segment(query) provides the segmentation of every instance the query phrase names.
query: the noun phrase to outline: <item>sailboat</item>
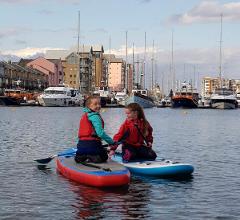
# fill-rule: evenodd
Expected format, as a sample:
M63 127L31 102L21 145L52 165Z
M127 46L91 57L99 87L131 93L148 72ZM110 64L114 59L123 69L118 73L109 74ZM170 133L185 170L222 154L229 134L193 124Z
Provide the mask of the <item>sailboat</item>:
M153 100L150 96L149 92L147 89L143 89L144 87L144 80L145 70L146 52L146 31L145 33L145 48L143 66L143 70L141 76L141 84L140 88L136 88L132 90L131 94L125 101L125 105L127 105L131 103L138 103L141 107L146 108L151 108L155 106L155 104ZM133 70L134 68L134 60L133 62ZM127 56L127 52L126 53L126 58ZM126 36L126 40L127 42L127 38ZM126 49L127 50L127 46ZM133 50L134 52L134 49ZM134 58L134 55L133 56ZM127 61L127 58L126 59Z
M220 60L219 73L220 87L215 89L214 93L211 95L210 100L210 105L212 108L221 109L234 109L238 107L237 99L236 95L232 90L228 88L223 86L222 79L222 13L221 15L221 21L220 40Z

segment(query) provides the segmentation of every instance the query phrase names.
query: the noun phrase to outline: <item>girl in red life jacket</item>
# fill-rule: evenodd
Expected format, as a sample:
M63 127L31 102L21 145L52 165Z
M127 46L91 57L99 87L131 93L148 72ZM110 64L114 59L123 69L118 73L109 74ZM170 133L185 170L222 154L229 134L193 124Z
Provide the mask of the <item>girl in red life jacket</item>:
M127 117L125 121L121 126L117 134L113 138L116 142L120 140L122 136L128 132L128 137L124 141L122 148L122 154L123 160L128 161L141 159L148 160L155 160L157 156L155 152L152 149L153 138L152 133L152 128L148 121L146 120L145 115L142 108L139 104L135 103L131 103L126 107L125 112ZM111 150L110 155L114 154L116 147L112 147ZM147 142L145 145L142 134Z
M114 145L113 139L106 134L104 130L104 121L99 113L101 108L100 101L99 97L91 96L87 98L85 104L84 113L82 117L81 117L78 135L79 140L77 146L77 150L75 158L75 161L79 163L85 161L89 161L97 163L105 162L108 158L107 150L103 148L101 141L102 140L106 141L109 145Z

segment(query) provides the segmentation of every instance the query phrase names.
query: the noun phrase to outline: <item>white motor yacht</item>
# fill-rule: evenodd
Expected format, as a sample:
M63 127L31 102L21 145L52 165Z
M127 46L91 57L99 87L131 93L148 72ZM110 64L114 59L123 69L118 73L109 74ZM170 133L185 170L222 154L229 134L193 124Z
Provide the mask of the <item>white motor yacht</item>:
M240 106L240 93L239 91L236 95L238 106L239 108Z
M210 100L210 104L212 108L223 109L234 109L238 107L237 101L237 97L236 96L233 92L232 90L225 88L218 88L220 89L216 89L214 93L211 95Z
M39 97L38 95L38 101L40 105L50 107L55 107L53 106L60 107L77 106L81 106L83 103L83 97L78 90L68 87L64 85L58 85L60 86L53 87L49 87L46 89L44 91Z

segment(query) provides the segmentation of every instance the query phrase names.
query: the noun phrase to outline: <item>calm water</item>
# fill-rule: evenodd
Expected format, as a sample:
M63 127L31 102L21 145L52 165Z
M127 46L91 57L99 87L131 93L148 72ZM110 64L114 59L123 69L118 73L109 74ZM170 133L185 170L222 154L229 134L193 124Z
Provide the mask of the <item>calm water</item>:
M132 177L129 188L103 190L79 185L66 179L56 172L53 160L46 169L40 170L32 160L39 158L44 158L73 146L76 142L79 120L81 114L81 108L58 108L22 107L18 108L10 107L0 107L0 219L127 219L240 219L240 178L239 169L240 141L239 137L240 125L240 110L198 110L150 109L145 111L148 119L154 128L154 146L160 158L164 158L193 164L195 168L193 178L189 180L167 180L151 178ZM102 114L105 120L108 132L113 135L117 130L124 118L123 109L107 109Z

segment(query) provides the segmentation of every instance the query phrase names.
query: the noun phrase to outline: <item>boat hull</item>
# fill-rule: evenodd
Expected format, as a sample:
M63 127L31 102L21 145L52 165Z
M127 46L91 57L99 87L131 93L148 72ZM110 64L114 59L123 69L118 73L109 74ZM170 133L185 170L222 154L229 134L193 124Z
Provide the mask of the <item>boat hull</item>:
M77 106L81 106L79 105L81 104L77 103L70 98L55 98L47 97L45 98L41 97L37 99L39 100L38 101L40 105L47 107L62 107Z
M186 98L172 98L172 107L175 108L197 108L198 106L198 105L197 101L192 100L194 99Z
M125 106L131 103L138 103L141 107L146 108L151 108L155 106L155 104L150 100L146 97L146 98L134 95L132 95L126 99L125 102Z
M130 174L128 170L123 166L111 160L105 163L94 164L101 168L97 168L77 163L74 160L74 156L59 156L56 161L57 169L62 175L69 179L82 184L97 187L112 187L119 186L128 185L130 181ZM110 169L110 171L102 170L104 169ZM89 164L93 165L93 163Z
M114 155L113 160L117 161L125 166L133 174L147 176L167 177L182 177L189 176L193 173L194 169L193 165L173 162L168 160L156 161L148 161L130 162L126 163L122 161L122 159L121 155Z
M18 99L12 97L4 96L0 96L0 105L9 106L13 106L20 105L20 103Z
M231 102L217 101L219 102L215 102L211 104L211 107L217 109L233 109L237 108L237 107L236 103Z

